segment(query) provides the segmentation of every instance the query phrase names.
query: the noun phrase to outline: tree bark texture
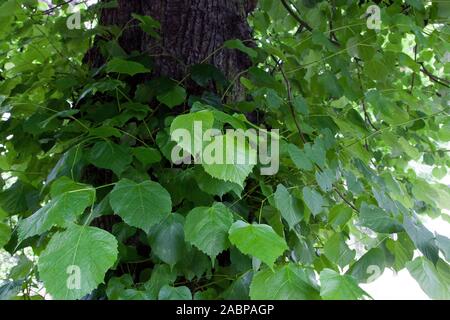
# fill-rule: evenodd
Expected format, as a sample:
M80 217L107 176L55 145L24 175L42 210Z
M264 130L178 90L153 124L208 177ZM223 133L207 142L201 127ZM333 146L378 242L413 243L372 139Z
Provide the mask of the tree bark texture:
M133 51L147 53L153 57L154 65L152 76L166 76L180 81L187 73L189 66L203 62L212 64L222 71L225 76L230 80L250 66L250 60L246 55L237 50L224 49L218 51L225 41L232 39L239 39L244 41L252 39L251 30L247 22L247 16L254 8L257 0L119 0L117 8L101 10L100 24L105 26L116 25L125 28L119 42L122 48L129 53ZM160 40L152 38L141 30L138 21L132 19L131 13L150 16L161 23ZM103 58L88 56L88 61L98 66Z

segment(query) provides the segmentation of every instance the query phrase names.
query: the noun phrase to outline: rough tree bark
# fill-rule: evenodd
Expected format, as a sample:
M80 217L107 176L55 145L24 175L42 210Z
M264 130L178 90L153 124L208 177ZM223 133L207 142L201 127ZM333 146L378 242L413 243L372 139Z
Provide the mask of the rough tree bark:
M166 76L178 80L182 79L186 74L190 65L202 62L205 58L210 57L206 62L214 65L223 72L228 79L233 79L237 74L250 66L250 61L246 55L236 50L216 50L221 47L226 40L233 39L248 40L252 39L251 30L247 22L247 16L256 7L256 0L118 0L118 8L104 9L101 13L100 24L107 26L114 25L121 27L127 26L124 30L119 42L123 49L128 52L136 51L147 53L153 57L154 65L152 76ZM159 41L150 37L139 28L138 21L132 19L131 13L142 15L149 15L161 23L160 37ZM102 57L94 51L86 58L95 66L99 66L102 62Z

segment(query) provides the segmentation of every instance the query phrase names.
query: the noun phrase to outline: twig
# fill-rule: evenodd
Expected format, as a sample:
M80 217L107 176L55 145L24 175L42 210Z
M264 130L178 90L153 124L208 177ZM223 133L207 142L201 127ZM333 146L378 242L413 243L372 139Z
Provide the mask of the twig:
M281 1L283 5L293 18L299 22L301 26L311 32L313 31L312 27L306 22L299 17L289 5L286 1L287 0L281 0Z
M48 15L52 13L59 8L63 6L71 3L76 0L69 0L62 3L58 4L54 6L53 7L41 12L34 14L33 15L33 16L37 16ZM81 1L75 4L83 4L87 2L87 0L83 1Z
M294 18L296 20L300 23L300 26L306 28L309 32L313 33L313 28L305 21L301 18L300 14L300 10L293 3L292 5L295 9L296 11L293 10L286 1L287 0L282 0L283 5L286 9ZM330 32L330 36L328 39L330 42L339 47L340 43L336 40L338 39L333 39L332 32Z
M334 190L343 201L355 211L359 213L359 210L348 200L343 196L337 188L334 188Z
M336 43L340 43L339 42L337 38L334 30L333 29L333 19L335 15L336 11L336 5L335 0L332 0L331 17L330 21L329 19L330 37L330 41L334 40Z
M424 62L418 62L421 66L421 71L431 79L429 80L431 80L444 86L448 88L450 88L450 81L447 80L439 77L433 74L428 70L425 67L423 63Z
M288 105L296 127L298 131L302 141L304 144L308 142L305 138L300 125L296 116L294 108L292 101L292 93L291 86L289 80L286 75L282 66L282 62L278 61L273 55L272 57L278 66L281 72L283 78L286 85L288 97Z
M409 91L411 95L414 87L415 78L416 74L413 70L413 72L411 80L410 90ZM417 62L417 43L414 47L414 61Z
M358 60L356 60L357 68L357 74L360 86L361 92L362 90L363 95L361 99L363 110L366 122L375 130L379 130L378 129L372 122L368 113L365 101L364 94L364 90L362 82L360 70L360 66Z

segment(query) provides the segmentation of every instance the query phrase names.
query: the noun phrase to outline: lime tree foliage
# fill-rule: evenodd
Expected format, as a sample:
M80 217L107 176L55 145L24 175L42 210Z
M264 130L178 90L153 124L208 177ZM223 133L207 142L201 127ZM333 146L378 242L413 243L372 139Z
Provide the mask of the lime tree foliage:
M448 174L450 129L449 106L449 5L442 1L379 1L380 28L371 28L366 11L372 3L339 0L329 1L306 0L262 1L248 19L254 35L253 43L230 38L219 50L238 50L249 56L253 65L233 79L227 79L218 69L207 63L191 66L184 79L176 82L152 76L151 56L135 52L128 54L118 44L122 29L95 23L100 8L117 5L112 0L81 8L81 28L67 28L68 5L58 5L49 11L44 3L33 0L5 0L0 2L0 80L1 140L0 245L18 261L0 284L1 299L236 299L371 299L359 284L372 281L387 268L398 271L406 268L428 296L435 299L450 298L450 235L433 233L422 224L424 218L438 218L449 224L450 190L439 181ZM260 165L176 164L170 160L174 145L169 136L177 128L192 130L193 121L202 121L204 129L280 129L280 169L275 175L261 175ZM90 69L83 59L89 47L99 46L107 61L100 68ZM151 38L159 39L159 23L149 16L132 15ZM430 165L433 172L426 178L419 175L413 163ZM236 86L245 93L240 99L229 99ZM204 90L192 94L186 83L193 82ZM143 76L150 80L136 86L134 79ZM178 146L191 153L189 142ZM33 255L22 254L31 247Z

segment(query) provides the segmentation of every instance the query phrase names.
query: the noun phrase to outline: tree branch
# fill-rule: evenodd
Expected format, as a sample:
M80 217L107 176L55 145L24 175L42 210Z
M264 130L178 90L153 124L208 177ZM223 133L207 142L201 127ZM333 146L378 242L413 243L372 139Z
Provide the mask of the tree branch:
M361 100L364 114L366 122L375 130L379 130L378 129L372 122L368 113L366 105L364 96L363 96ZM358 61L359 60L356 60L357 68L357 73L361 91L364 94L364 90L361 77L360 71L360 67L361 67Z
M293 18L299 22L301 26L311 32L313 31L312 27L306 22L299 17L290 6L287 2L286 0L281 0L281 1L283 5Z
M285 0L281 0L282 3L285 8L290 14L293 18L299 22L300 26L306 29L310 32L313 32L313 28L305 21L301 18L297 8L296 7L296 11L295 11L291 8L289 3ZM328 38L329 41L337 46L340 46L340 44L337 40L333 39L332 32L330 32L330 38Z
M355 211L359 213L359 210L348 200L343 196L337 188L334 188L334 190L343 201Z
M416 74L413 70L413 72L411 80L410 90L409 90L411 95L414 87L415 78ZM417 43L414 47L414 61L417 62L417 49L418 51Z
M424 62L417 62L421 65L421 69L420 69L423 73L429 77L429 79L444 86L448 88L450 88L450 81L447 80L439 77L433 74L427 69L425 67L423 63Z
M304 144L308 142L307 141L303 133L299 122L295 113L294 107L292 101L293 100L291 86L289 80L286 75L282 66L282 62L278 61L273 55L272 58L276 63L280 70L283 78L286 85L288 96L288 103L291 115L292 115L295 125L298 131L302 141Z

